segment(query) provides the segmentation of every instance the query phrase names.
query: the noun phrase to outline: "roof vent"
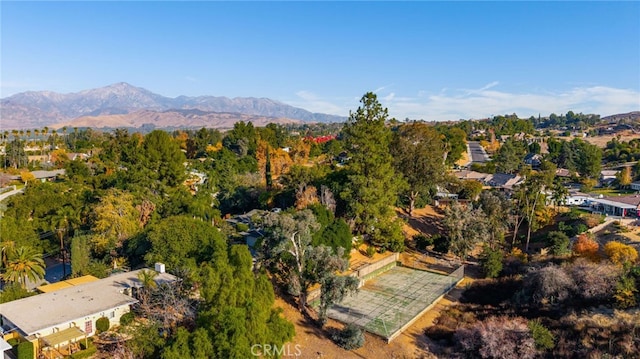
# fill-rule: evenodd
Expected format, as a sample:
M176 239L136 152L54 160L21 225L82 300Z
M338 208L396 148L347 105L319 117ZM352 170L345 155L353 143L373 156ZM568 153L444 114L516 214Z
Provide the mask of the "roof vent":
M155 271L159 273L165 273L165 264L161 263L155 263Z

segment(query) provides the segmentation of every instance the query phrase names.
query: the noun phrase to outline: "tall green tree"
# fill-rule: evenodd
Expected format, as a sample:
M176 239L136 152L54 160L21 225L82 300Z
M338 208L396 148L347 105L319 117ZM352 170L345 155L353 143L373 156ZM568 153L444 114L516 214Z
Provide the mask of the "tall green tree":
M501 192L485 191L480 194L477 204L485 215L490 229L487 241L490 249L495 250L503 243L505 232L507 231L509 224L509 218L511 211L511 201L504 196Z
M459 202L452 202L450 206L445 210L445 215L442 223L447 233L450 243L450 248L452 252L463 260L465 260L470 251L474 249L476 245L489 236L490 229L485 214L479 209L474 209L470 206L463 207Z
M526 144L521 141L517 141L509 139L500 147L493 160L496 164L496 171L500 173L508 173L510 174L517 173L524 164L524 158L527 153L527 149Z
M255 156L257 148L257 136L255 128L251 122L247 122L239 121L234 124L234 128L226 134L226 135L223 139L222 143L224 147L234 152L239 156L243 157L248 155L251 156Z
M89 237L85 235L81 236L76 236L72 238L71 243L71 262L72 276L77 277L89 274L89 270L91 262L91 250L89 244Z
M174 216L161 220L150 226L146 234L147 239L152 247L145 257L147 263L162 262L170 269L185 268L195 269L202 263L211 259L215 254L225 250L226 244L222 234L209 223L184 216Z
M178 144L166 131L156 130L145 136L143 144L143 151L146 169L154 174L154 179L167 186L172 187L179 185L186 177L186 172L183 164L186 159Z
M14 138L13 140L5 145L5 153L4 157L5 165L7 164L15 169L26 167L28 163L28 156L24 150L25 142L18 139L19 138Z
M403 195L408 199L408 213L413 216L416 201L421 194L426 195L434 193L437 186L443 183L446 172L445 162L446 146L441 136L433 127L423 123L413 122L401 126L394 134L391 149L396 171L402 173L409 186L403 191Z
M516 226L514 230L514 241L518 231L519 224L523 221L527 221L527 233L525 247L525 251L528 251L532 231L537 230L539 225L538 219L536 215L536 211L542 208L546 205L546 198L545 189L550 187L552 178L547 174L541 172L528 175L523 183L519 184L515 189L513 196L515 203L515 211L519 219L516 219Z
M394 213L392 207L396 201L398 192L402 184L395 172L393 166L393 159L388 148L391 142L391 130L384 125L388 119L388 110L379 103L375 94L370 92L362 97L360 106L355 112L351 112L342 132L346 150L350 158L348 165L348 180L344 187L341 196L347 205L347 216L352 222L356 233L366 235L372 242L385 246L389 246L394 243L401 243L402 239L397 237L398 231L389 227L400 226L391 219Z
M313 234L321 228L311 211L307 209L294 213L271 214L264 220L267 231L261 250L261 262L268 266L277 277L281 283L289 285L289 291L298 297L299 310L306 311L308 290L313 284L321 284L321 292L325 291L325 297L321 299L321 323L326 319L322 316L331 304L357 288L357 283L350 280L334 279L337 273L346 270L348 266L348 261L344 255L344 249L339 246L335 252L331 247L322 245L312 246Z

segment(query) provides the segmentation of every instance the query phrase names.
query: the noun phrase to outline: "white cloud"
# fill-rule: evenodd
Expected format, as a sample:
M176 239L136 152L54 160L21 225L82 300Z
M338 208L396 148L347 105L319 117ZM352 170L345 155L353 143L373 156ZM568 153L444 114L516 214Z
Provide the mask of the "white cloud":
M603 86L577 87L564 91L553 92L535 91L524 93L511 93L497 90L498 82L494 81L476 90L462 89L455 90L444 88L435 93L422 90L417 92L415 96L399 96L398 92L378 93L378 97L382 105L388 108L390 116L403 120L407 118L434 121L487 118L493 115L510 114L514 113L523 118L540 114L544 116L554 113L559 114L569 111L598 114L602 116L640 110L640 91L632 89L620 89ZM355 96L326 98L309 91L298 91L294 100L284 102L310 111L345 116L358 107L360 97Z
M436 94L428 95L421 93L412 98L396 98L382 105L389 108L390 115L400 119L408 118L440 121L476 118L484 118L494 115L517 113L520 117L565 113L569 111L599 114L603 116L618 113L640 110L640 93L636 90L611 88L602 86L578 87L562 92L548 93L511 93L498 91L493 88L498 84L494 82L476 91L460 90L454 93L444 90Z
M296 98L288 101L282 101L288 104L297 107L313 112L344 116L348 116L349 110L349 106L339 105L336 104L337 99L328 99L322 98L310 91L302 90L295 93ZM346 101L339 101L344 104Z
M395 96L395 93L391 92L390 94L382 98L383 101L385 102L389 102L393 100Z

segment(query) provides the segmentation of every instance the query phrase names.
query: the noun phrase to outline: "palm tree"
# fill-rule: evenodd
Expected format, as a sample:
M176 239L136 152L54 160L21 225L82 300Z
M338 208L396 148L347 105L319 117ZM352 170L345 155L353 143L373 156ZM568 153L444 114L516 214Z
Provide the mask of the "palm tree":
M49 128L45 126L42 130L43 139L46 140L46 138ZM43 150L44 153L44 144L43 145L41 149ZM47 153L45 152L44 154L43 152L43 155ZM44 140L43 142L44 143Z
M77 152L77 143L78 131L78 127L73 127L74 133L74 152Z
M0 255L1 259L0 262L0 266L1 268L5 268L8 264L9 263L9 259L12 255L15 250L15 241L8 240L4 240L3 239L2 244L0 247Z
M64 240L69 236L69 231L74 229L80 221L78 213L70 206L63 206L57 210L55 214L51 218L51 226L52 230L57 232L60 243L60 252L63 263L63 276L66 276L66 252Z
M156 271L144 269L137 274L138 280L140 280L142 286L139 291L141 302L146 302L151 291L153 289L157 287L157 284L155 280L158 274Z
M24 246L16 249L10 255L5 272L3 276L7 282L17 283L25 288L28 280L35 282L44 278L45 272L45 265L41 254L33 248Z

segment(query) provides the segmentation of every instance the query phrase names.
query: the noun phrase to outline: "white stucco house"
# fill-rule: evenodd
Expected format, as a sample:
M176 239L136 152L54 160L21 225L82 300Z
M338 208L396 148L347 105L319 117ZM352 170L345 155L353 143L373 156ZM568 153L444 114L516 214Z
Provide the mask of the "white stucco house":
M102 317L107 317L112 325L118 325L121 316L129 312L132 304L138 302L132 295L132 288L138 288L142 286L137 274L143 269L134 271L121 273L103 279L87 281L81 281L77 284L61 285L61 289L53 290L33 296L5 303L0 306L0 336L5 339L21 337L33 343L38 354L43 348L56 348L77 342L96 333L96 321ZM154 278L158 284L168 283L176 281L176 277L163 271ZM155 267L163 270L164 265Z

